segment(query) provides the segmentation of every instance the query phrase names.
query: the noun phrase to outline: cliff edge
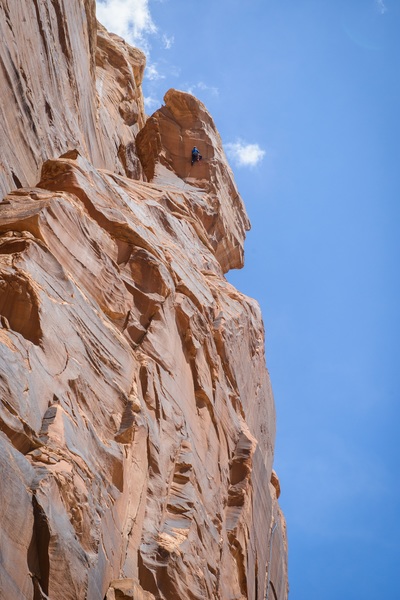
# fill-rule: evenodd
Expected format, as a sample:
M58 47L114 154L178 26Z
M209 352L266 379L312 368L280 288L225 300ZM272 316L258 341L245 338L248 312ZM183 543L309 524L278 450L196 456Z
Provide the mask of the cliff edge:
M0 598L6 600L205 600L287 600L287 554L285 524L278 504L279 482L272 468L275 431L275 409L264 354L264 332L259 305L228 284L223 273L243 265L243 244L249 222L211 116L201 102L189 94L169 89L163 106L148 119L144 112L141 87L145 56L95 22L95 0L0 0L0 78L3 95L0 118L3 135L0 154L0 407ZM190 148L195 143L203 149L203 162L190 166Z

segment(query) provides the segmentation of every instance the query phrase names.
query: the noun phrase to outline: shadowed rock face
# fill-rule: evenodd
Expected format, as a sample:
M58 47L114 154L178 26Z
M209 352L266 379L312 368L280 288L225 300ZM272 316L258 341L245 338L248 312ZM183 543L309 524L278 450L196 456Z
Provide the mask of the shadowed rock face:
M8 102L0 112L0 119L11 135L1 147L2 185L7 194L0 203L0 595L3 599L124 600L232 600L265 598L267 582L269 599L287 599L286 528L278 505L279 481L272 469L275 428L274 403L265 364L263 324L257 303L239 293L225 280L223 272L242 263L244 234L249 224L214 125L204 106L191 96L170 89L163 107L145 122L140 84L144 67L143 55L100 27L96 38L93 2L78 0L46 0L14 3L0 0L1 60L7 71L12 61L27 87L18 86L16 73L2 82ZM196 142L205 160L190 171L190 149ZM29 116L15 112L29 96L33 108ZM58 65L63 86L56 88L49 74ZM51 125L43 100L45 94L55 120ZM30 20L21 16L22 8L29 10ZM21 143L28 120L32 127Z

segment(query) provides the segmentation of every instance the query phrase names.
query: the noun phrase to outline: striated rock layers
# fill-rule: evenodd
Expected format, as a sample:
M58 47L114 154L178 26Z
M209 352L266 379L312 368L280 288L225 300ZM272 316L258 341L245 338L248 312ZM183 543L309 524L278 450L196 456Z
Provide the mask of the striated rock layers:
M133 177L141 177L141 168L135 151L135 136L145 122L141 86L146 59L141 51L130 47L117 36L107 33L103 27L96 25L95 0L0 0L0 72L1 92L0 117L1 144L0 165L0 194L38 181L42 164L49 157L58 156L69 149L79 147L95 166Z
M0 284L0 596L1 600L121 600L287 599L286 539L284 521L278 505L279 482L272 469L275 428L274 405L265 363L263 327L258 303L240 294L224 278L225 271L242 266L244 236L250 226L213 122L205 107L192 96L171 89L165 96L165 105L146 121L141 90L144 56L96 24L94 0L0 0L1 123ZM190 166L190 149L194 142L203 150L204 162Z

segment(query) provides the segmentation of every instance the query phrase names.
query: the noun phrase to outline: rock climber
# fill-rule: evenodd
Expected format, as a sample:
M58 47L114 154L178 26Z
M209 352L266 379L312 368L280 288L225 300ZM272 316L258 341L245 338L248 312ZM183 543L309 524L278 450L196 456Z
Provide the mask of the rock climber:
M192 150L191 161L191 163L192 167L195 161L196 162L202 159L202 156L196 146L194 146Z

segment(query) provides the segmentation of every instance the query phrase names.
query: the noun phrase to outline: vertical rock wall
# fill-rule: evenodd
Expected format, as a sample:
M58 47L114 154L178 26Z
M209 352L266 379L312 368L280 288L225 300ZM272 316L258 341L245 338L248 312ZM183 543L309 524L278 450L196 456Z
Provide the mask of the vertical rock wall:
M0 129L2 133L0 163L0 195L38 180L43 162L50 156L57 156L71 149L78 148L95 166L136 177L141 175L141 168L135 154L135 136L144 122L143 100L140 88L146 59L139 50L131 48L120 38L107 32L100 26L97 32L94 0L0 0L0 81L2 96L0 107Z
M6 134L1 146L0 269L0 598L6 600L75 600L128 599L145 600L264 599L287 599L286 541L284 520L278 507L279 483L272 470L275 427L274 403L265 364L263 324L257 303L239 293L223 277L227 269L242 266L244 235L250 226L213 122L205 107L190 95L171 90L166 94L165 105L146 122L140 85L144 67L144 55L95 24L95 3L88 0L0 0L2 103L0 123ZM191 170L188 150L193 141L204 149L204 161Z

